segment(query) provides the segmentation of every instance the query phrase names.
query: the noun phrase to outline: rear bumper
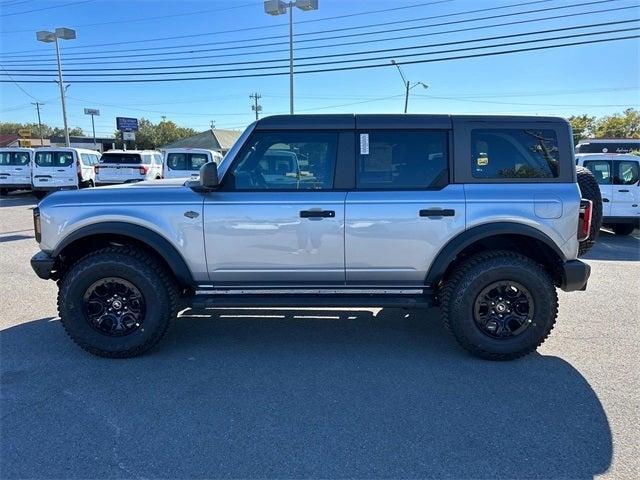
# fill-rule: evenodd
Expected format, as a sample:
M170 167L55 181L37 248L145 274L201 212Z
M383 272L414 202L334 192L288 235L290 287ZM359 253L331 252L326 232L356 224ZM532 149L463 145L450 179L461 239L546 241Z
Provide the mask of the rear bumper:
M0 188L7 189L22 189L29 190L32 188L31 183L6 183L0 182Z
M96 180L95 183L96 186L104 186L119 185L123 185L132 183L136 183L146 180L144 179L128 179L130 180L116 181L111 180L109 181L104 181Z
M55 259L51 257L48 253L43 251L40 251L32 257L30 262L32 268L38 277L46 280L51 279L54 267Z
M77 190L79 186L33 186L31 189L34 191L44 191L51 192L49 191L71 190Z
M564 263L562 267L562 283L559 287L564 291L570 292L575 291L586 290L588 280L590 275L591 267L587 264L579 260L571 260Z
M603 224L634 224L638 228L640 228L640 216L630 217L613 217L603 217Z

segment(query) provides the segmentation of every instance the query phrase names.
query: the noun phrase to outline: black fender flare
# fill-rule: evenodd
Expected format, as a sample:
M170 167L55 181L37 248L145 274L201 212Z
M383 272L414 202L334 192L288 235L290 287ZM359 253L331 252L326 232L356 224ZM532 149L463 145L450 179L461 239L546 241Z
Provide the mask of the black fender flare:
M566 262L566 257L557 245L549 236L535 228L527 225L513 222L494 222L473 227L460 233L446 244L440 251L428 271L425 282L429 286L434 287L444 275L449 265L453 262L457 255L467 247L480 240L498 235L513 234L529 237L540 241L552 249L562 262Z
M96 235L106 235L110 234L133 238L145 244L156 252L167 264L180 284L184 286L191 286L195 285L192 274L185 260L175 247L165 238L159 234L145 227L127 222L103 222L82 227L68 235L59 243L51 254L53 258L57 258L65 248L74 242L83 238Z

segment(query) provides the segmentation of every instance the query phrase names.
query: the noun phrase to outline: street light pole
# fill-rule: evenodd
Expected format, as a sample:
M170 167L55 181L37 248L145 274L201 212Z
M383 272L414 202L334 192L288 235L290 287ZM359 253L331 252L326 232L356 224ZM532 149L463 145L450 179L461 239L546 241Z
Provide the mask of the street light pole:
M56 53L58 72L58 81L60 90L63 119L64 126L65 144L68 147L70 147L70 142L66 110L65 91L63 80L59 45L58 38L59 37L55 36L55 43Z
M287 8L289 15L289 80L290 114L294 115L294 61L293 38L293 8L296 7L303 11L318 10L318 0L297 0L286 2L282 0L264 0L264 9L267 14L276 16L287 13Z
M408 113L408 106L409 94L410 90L419 85L423 86L426 90L429 86L420 81L416 82L412 85L410 81L406 79L399 65L396 61L392 59L391 64L395 66L398 70L400 74L404 84L405 88L405 93L404 114Z
M70 143L66 110L65 89L63 81L61 61L59 44L58 39L70 40L76 38L76 34L75 30L66 28L56 28L54 32L46 31L40 31L36 32L36 37L38 41L49 43L55 42L56 55L58 71L58 82L60 90L63 118L65 137L65 143L68 148Z

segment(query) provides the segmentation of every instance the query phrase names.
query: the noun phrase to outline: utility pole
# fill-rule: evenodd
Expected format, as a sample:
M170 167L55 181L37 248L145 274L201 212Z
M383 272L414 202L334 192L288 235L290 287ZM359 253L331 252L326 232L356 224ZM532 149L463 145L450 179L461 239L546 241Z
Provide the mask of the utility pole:
M252 109L255 113L255 119L258 120L259 118L259 114L262 110L262 106L260 105L259 104L259 100L262 96L256 92L252 94L248 97L253 100L254 100L254 105L252 105Z
M210 120L210 126L211 130L214 130L215 128L215 120Z
M35 101L37 102L31 102L31 104L36 106L37 111L38 123L39 131L39 135L41 143L40 146L44 146L43 143L43 137L41 119L40 110L40 106L44 106L44 103L39 102Z

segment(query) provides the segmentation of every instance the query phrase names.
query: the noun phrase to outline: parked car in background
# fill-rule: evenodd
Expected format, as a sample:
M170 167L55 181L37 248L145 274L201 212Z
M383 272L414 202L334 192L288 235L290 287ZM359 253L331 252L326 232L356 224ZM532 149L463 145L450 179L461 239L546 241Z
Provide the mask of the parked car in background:
M43 147L35 150L32 172L32 182L33 190L40 198L50 191L76 189L95 186L95 179L94 166L99 162L100 152L86 149L65 147Z
M218 152L211 150L195 148L172 148L165 150L163 157L163 178L190 178L196 181L199 177L199 169L206 163L213 161L219 164L222 160L223 156Z
M98 165L95 165L96 185L104 185L130 183L146 180L162 179L162 156L160 152L149 150L109 150L103 154Z
M0 195L5 196L10 190L31 189L31 173L34 150L30 148L23 148L16 147L0 149Z
M640 151L640 139L601 138L603 139L584 139L579 141L575 148L575 154L593 153L626 154L635 151Z
M602 197L603 207L603 226L610 228L618 235L630 235L634 229L640 227L640 157L635 155L615 154L599 154L576 154L576 163L591 171L599 185Z

